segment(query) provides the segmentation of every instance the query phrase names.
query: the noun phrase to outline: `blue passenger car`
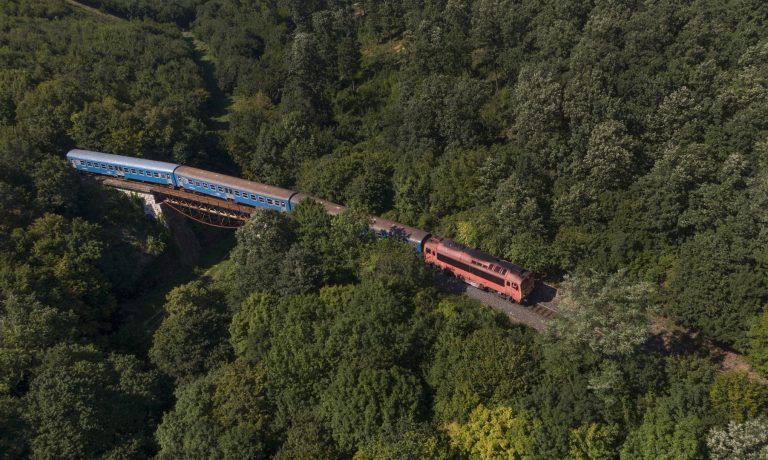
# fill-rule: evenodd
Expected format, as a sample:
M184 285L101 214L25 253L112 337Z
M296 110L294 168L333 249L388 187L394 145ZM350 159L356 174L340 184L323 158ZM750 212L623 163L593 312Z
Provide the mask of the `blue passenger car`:
M77 170L97 174L156 184L177 186L173 172L179 165L171 163L130 157L77 149L74 149L67 153L66 157Z
M292 210L291 198L296 192L286 189L253 182L238 178L187 166L180 166L174 173L178 186L186 190L215 197L244 205L269 209L282 212L288 212Z

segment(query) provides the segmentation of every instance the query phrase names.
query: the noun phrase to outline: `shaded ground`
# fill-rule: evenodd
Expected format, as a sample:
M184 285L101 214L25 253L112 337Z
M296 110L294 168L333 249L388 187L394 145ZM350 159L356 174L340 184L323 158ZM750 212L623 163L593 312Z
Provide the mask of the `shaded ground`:
M124 19L100 10L74 0L63 0L68 4L84 11L88 13L101 18L105 20L115 20L120 21Z
M195 50L194 57L195 63L199 66L202 71L205 84L210 96L206 107L210 118L209 128L213 130L227 130L229 121L229 110L234 100L219 88L215 74L216 72L216 61L214 56L210 52L208 45L204 42L198 39L190 32L186 31L181 34Z
M718 362L721 372L738 371L747 372L751 379L768 385L768 379L764 378L754 371L743 355L727 350L695 331L677 325L671 319L662 317L655 317L651 324L651 337L644 346L645 349L652 350L667 355L687 356L694 355L708 355Z
M146 273L144 290L141 294L125 301L119 307L122 327L113 335L117 346L122 346L129 350L142 350L146 352L150 347L153 334L164 318L164 305L167 294L176 287L199 278L208 270L225 259L235 243L234 231L211 228L196 224L170 210L166 210L164 216L169 225L172 238L173 248L161 257L150 272Z

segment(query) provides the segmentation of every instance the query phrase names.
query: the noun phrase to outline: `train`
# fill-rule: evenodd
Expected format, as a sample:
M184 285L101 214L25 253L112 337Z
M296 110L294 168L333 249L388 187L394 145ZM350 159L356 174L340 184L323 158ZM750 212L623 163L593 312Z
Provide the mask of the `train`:
M291 212L300 202L311 199L321 204L328 213L335 216L344 211L344 206L295 191L250 181L218 173L178 164L79 149L73 149L66 154L67 161L78 171L89 174L108 176L124 180L141 182L181 190L247 206L268 209L280 212ZM480 289L492 292L520 304L525 303L534 288L535 280L532 272L510 262L495 257L482 251L467 247L457 242L425 231L376 216L370 216L369 228L379 237L399 239L412 245L422 255L425 263L443 270L467 283Z

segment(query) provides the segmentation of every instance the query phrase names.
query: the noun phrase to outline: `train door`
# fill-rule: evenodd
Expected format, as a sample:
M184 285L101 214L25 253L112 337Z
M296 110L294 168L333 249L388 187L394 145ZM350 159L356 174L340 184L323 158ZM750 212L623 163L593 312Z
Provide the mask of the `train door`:
M225 188L226 196L227 201L234 201L234 197L233 194L232 189L228 188Z
M125 175L124 168L120 166L116 166L115 168L117 177L122 178L124 178Z

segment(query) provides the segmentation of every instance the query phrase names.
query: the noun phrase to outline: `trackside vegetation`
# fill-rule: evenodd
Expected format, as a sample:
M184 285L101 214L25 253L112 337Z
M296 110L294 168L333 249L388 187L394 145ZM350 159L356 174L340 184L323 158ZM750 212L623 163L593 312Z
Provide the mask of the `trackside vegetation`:
M768 3L748 0L427 0L177 0L6 0L0 3L0 458L427 459L764 459L768 455ZM349 209L334 218L307 199L290 216L262 210L232 236L168 217L169 225L145 218L140 201L82 178L62 158L72 147L184 164L284 187L347 205ZM559 307L566 317L537 333L468 298L443 293L413 247L367 233L369 213L434 232L524 266L558 287Z

